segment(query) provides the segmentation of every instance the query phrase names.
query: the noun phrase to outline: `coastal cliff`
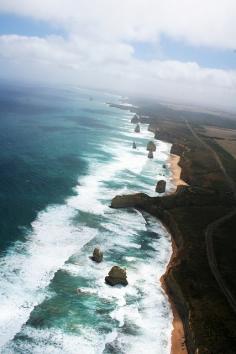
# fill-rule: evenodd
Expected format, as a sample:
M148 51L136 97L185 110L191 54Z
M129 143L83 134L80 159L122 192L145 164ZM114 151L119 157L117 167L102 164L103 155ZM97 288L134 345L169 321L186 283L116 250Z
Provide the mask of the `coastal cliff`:
M175 202L184 204L184 199L183 195L184 191L188 191L188 188L184 187L179 187L174 195L154 198L142 193L138 193L133 195L125 195L113 197L111 204L111 208L128 208L132 207L149 213L157 217L167 228L170 232L173 238L174 246L175 251L172 256L166 272L162 279L164 282L165 289L169 296L174 299L174 303L182 320L185 332L187 346L189 353L195 353L193 334L188 321L188 305L186 302L180 287L176 281L173 271L180 261L181 257L181 252L183 248L183 238L177 224L168 211L175 203Z
M214 158L207 149L192 137L185 123L159 122L156 124L152 123L148 128L155 133L158 127L159 138L172 143L171 152L180 156L181 178L190 186L178 186L175 194L158 197L151 197L142 193L131 195L116 196L111 203L111 208L128 208L132 207L149 213L161 220L171 233L174 252L166 272L163 277L164 286L171 300L174 304L183 324L187 349L189 354L235 354L236 342L236 334L234 314L213 276L209 266L205 241L205 231L210 223L228 213L236 206L229 187L220 168Z

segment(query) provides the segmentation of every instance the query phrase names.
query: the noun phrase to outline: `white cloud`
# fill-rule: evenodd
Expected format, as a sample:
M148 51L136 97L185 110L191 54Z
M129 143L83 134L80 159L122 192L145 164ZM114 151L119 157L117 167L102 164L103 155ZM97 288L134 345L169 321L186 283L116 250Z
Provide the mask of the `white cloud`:
M236 48L236 27L234 19L236 18L236 4L234 0L215 1L211 0L122 0L89 0L85 2L81 0L10 0L0 0L0 12L8 12L31 17L63 28L66 33L66 37L58 36L36 37L13 35L0 36L0 59L6 75L24 76L39 79L44 78L50 81L72 82L81 85L116 89L129 92L170 97L198 102L211 103L235 106L236 86L236 71L206 68L200 67L196 62L183 62L171 60L138 60L134 55L132 41L158 42L161 34L165 34L175 39L180 39L193 45L204 45L217 48L228 49Z
M36 19L48 21L63 26L73 32L78 32L87 36L99 37L103 39L109 38L125 40L143 40L148 41L157 40L161 33L166 34L176 39L182 39L192 44L234 49L236 48L236 26L235 22L236 14L236 0L122 0L89 0L85 1L79 0L0 0L0 11L3 11L31 17Z

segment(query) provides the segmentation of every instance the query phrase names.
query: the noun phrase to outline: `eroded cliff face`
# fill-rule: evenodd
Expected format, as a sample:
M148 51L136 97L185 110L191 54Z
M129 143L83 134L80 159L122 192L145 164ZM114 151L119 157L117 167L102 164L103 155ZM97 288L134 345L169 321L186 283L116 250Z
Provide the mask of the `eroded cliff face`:
M133 207L143 211L146 211L160 219L170 232L172 236L174 245L174 251L166 272L162 278L167 293L173 301L183 323L185 334L186 345L190 354L196 353L196 346L194 340L194 334L191 328L189 317L189 306L185 299L181 289L175 277L175 269L181 260L181 254L184 244L182 236L177 225L168 210L175 202L175 198L180 198L182 203L184 202L181 196L182 192L186 187L181 187L174 195L163 197L152 198L142 193L131 195L127 195L117 196L112 199L111 206L113 208L128 208Z
M163 212L159 217L163 223L167 228L170 232L172 236L172 243L173 251L172 256L168 265L165 273L162 277L162 282L163 280L165 290L172 301L182 321L184 330L185 338L185 343L187 350L189 354L194 354L198 353L197 345L195 339L195 334L193 329L191 325L190 315L190 307L188 302L183 292L176 276L176 270L181 263L182 255L184 252L184 240L177 224L171 214L167 212Z

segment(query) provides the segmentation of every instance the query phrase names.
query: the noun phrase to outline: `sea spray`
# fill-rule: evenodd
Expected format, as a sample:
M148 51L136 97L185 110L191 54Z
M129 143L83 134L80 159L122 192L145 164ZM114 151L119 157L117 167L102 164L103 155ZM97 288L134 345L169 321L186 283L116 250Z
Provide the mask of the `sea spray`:
M80 353L109 353L113 351L121 353L169 353L172 314L166 297L161 287L159 280L169 260L171 249L170 238L167 232L157 220L134 210L113 210L108 207L113 195L142 191L155 196L155 185L157 178L164 177L167 181L167 192L172 186L168 169L163 170L162 165L168 161L170 144L157 141L157 149L153 161L146 160L146 144L153 135L143 127L138 137L134 135L129 113L110 108L110 121L100 115L98 121L94 116L94 121L101 129L99 134L104 134L104 139L98 141L96 132L90 125L88 134L91 134L90 149L80 151L80 156L88 165L87 173L80 177L78 185L74 189L74 196L67 198L64 205L54 205L39 213L25 242L17 242L2 259L2 289L1 300L7 310L0 320L2 339L2 350L3 354L16 352L33 353L75 353L78 349ZM129 285L125 287L110 287L103 282L105 276L114 264L126 267ZM101 247L104 253L104 261L99 264L94 264L89 257L95 246ZM132 143L134 136L137 141L137 150L132 150ZM97 104L95 99L92 104Z

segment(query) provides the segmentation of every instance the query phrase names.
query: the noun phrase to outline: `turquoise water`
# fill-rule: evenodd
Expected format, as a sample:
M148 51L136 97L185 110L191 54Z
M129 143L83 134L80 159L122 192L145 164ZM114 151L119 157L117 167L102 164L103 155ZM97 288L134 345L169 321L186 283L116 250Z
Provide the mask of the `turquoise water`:
M119 97L92 91L76 89L61 90L7 87L0 90L1 146L0 158L1 176L0 187L1 211L0 306L0 347L2 353L156 353L169 353L172 315L167 299L160 286L159 279L164 272L171 253L170 237L162 225L156 220L135 210L115 210L108 208L112 197L118 194L142 191L153 195L157 178L161 176L167 180L167 190L174 189L169 171L161 166L168 161L170 145L157 140L157 151L153 160L147 160L145 146L152 135L143 124L140 135L135 134L130 120L132 116L129 112L109 107L107 101L118 102ZM104 278L114 264L126 267L129 285L125 287L110 287L104 283ZM93 263L89 257L96 245L104 251L104 261L99 264ZM139 149L133 151L131 147L134 138Z

